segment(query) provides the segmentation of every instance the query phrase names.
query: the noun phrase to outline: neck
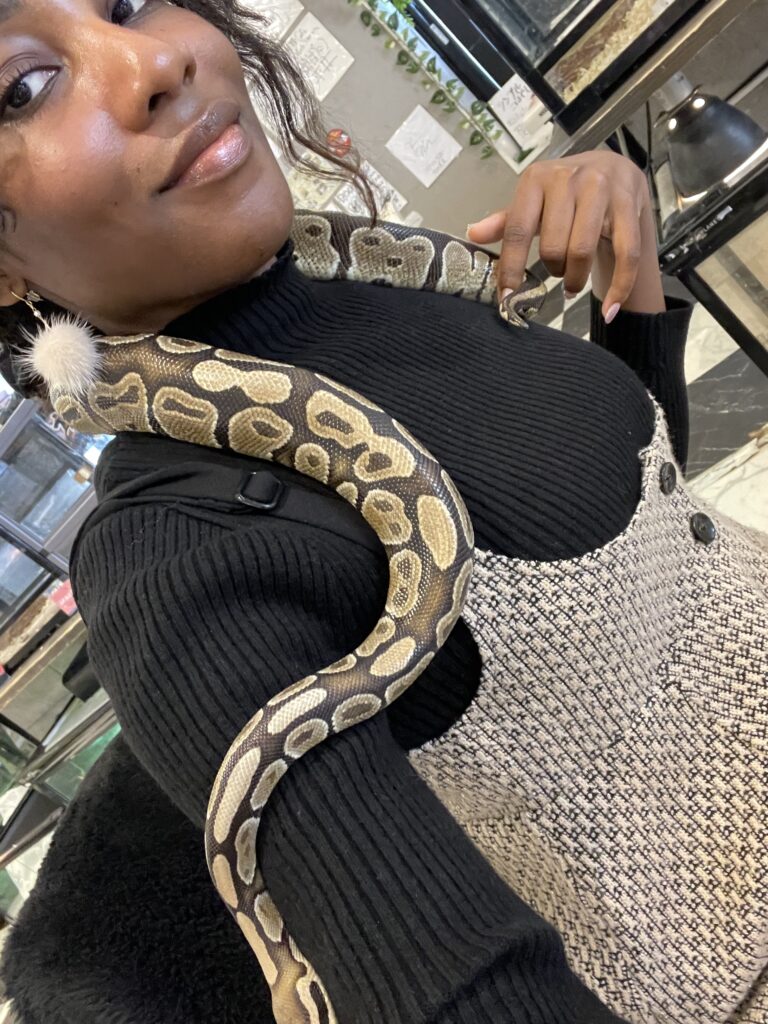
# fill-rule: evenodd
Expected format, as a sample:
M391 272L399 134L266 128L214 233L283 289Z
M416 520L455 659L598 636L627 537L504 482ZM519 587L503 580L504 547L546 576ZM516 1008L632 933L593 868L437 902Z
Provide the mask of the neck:
M248 280L252 280L258 277L275 264L277 260L277 257L273 255L270 259L253 274Z
M300 272L293 259L293 245L289 240L276 255L248 280L219 293L163 325L162 333L204 342L216 346L256 354L267 346L271 338L295 334L312 314L314 304L311 294L313 283Z
M210 292L189 298L182 304L176 304L159 310L155 309L145 316L132 317L129 323L118 320L109 320L86 317L91 325L107 336L119 336L136 334L142 332L160 333L168 322L172 322L220 295L260 277L276 263L278 257L273 255L251 275Z

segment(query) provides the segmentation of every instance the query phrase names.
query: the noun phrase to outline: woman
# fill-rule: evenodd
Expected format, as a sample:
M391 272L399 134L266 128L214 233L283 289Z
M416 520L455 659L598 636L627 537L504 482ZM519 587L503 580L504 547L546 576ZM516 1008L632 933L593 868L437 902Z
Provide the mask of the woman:
M528 248L537 229L551 271L577 292L593 270L593 345L533 325L527 331L506 326L492 311L452 298L352 281L310 282L292 262L290 195L251 107L244 67L281 124L284 141L323 151L311 129L316 123L288 57L251 27L239 7L121 0L107 9L88 0L23 0L0 25L5 85L2 191L12 235L1 260L0 301L10 308L9 330L35 329L31 311L16 300L34 290L43 315L55 307L79 312L106 335L162 330L169 335L307 367L356 389L401 420L451 474L469 507L489 594L478 594L422 678L384 714L319 746L274 791L260 833L260 864L291 934L318 971L342 1022L729 1020L760 977L760 931L744 895L759 902L764 870L757 851L747 879L711 851L711 820L723 801L710 777L702 794L697 728L683 730L685 701L653 757L656 705L695 684L692 717L759 748L760 709L732 707L739 687L754 684L754 669L743 667L743 610L716 622L712 593L733 601L766 585L764 552L736 527L698 512L675 477L686 458L687 429L682 357L690 307L663 297L644 177L613 154L588 154L534 167L523 177L511 208L474 227L478 242L504 238L500 292L520 286ZM241 727L272 696L367 637L386 598L386 561L376 545L354 544L331 528L232 514L212 504L141 501L107 518L82 536L72 578L88 626L90 657L116 708L128 744L162 789L201 828L218 765ZM181 169L174 162L189 129L216 101L237 110L239 158L220 177L168 187ZM154 436L122 433L104 454L96 476L99 496L181 460L234 458ZM694 838L704 851L704 896L694 886L703 866L691 858L686 823L673 816L690 793L705 821ZM702 665L701 627L740 646L736 666ZM706 594L704 620L692 618L697 579L726 581ZM753 664L765 667L765 626L750 622ZM692 762L679 790L658 769ZM628 736L643 735L639 756L622 760ZM743 836L726 805L724 834ZM631 857L640 850L656 873L644 874ZM759 816L746 821L744 842L759 834ZM689 964L680 949L695 943L700 959Z

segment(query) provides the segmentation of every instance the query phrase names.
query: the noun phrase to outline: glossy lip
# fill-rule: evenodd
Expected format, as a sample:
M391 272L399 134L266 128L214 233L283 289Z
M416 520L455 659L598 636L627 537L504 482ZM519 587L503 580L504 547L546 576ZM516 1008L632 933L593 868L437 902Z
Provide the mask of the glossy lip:
M188 131L165 180L157 191L161 193L173 188L200 155L210 146L217 141L228 127L238 121L240 114L240 105L233 100L223 99L215 102L210 106L199 121Z

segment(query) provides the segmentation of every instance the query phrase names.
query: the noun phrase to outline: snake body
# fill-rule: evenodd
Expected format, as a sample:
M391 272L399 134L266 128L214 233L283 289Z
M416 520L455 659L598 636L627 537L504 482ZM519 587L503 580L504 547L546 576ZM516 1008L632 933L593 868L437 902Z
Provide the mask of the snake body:
M99 374L84 393L73 393L48 380L51 401L60 417L79 431L99 434L130 430L148 432L282 463L335 489L363 515L386 547L390 578L385 610L370 635L347 657L291 685L268 702L243 728L220 767L209 801L205 838L208 863L214 884L254 951L271 990L276 1024L331 1024L338 1019L321 979L293 941L259 871L257 844L260 822L271 793L292 764L321 741L375 715L400 696L426 668L454 626L463 607L473 565L473 530L465 505L447 473L406 428L360 394L315 372L161 334L98 337ZM374 227L343 215L297 214L292 235L299 267L310 277L327 280L343 277L388 285L446 292L481 302L494 302L496 291L495 256L449 236L390 225ZM530 278L499 313L509 321L522 326L541 306L546 289Z

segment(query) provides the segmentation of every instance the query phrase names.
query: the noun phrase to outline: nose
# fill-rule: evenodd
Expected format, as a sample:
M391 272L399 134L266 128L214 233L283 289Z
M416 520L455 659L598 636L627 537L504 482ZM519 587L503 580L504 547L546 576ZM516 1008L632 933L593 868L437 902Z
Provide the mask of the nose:
M197 62L187 43L181 38L167 38L140 28L128 31L124 27L102 23L101 37L91 52L92 81L103 106L107 106L112 115L126 130L139 133L147 130L166 104L179 97L183 90L194 81L197 71ZM94 63L93 52L99 55Z

